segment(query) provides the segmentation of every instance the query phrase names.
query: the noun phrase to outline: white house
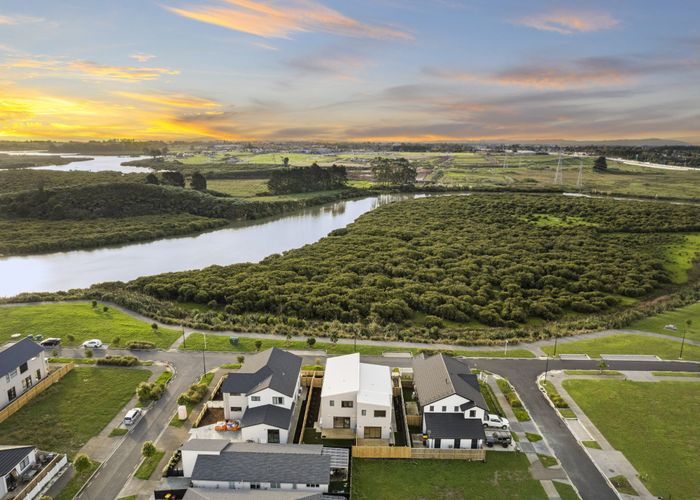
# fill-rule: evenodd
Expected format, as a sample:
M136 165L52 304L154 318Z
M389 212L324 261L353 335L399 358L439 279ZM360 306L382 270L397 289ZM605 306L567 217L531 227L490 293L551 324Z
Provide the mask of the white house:
M392 434L392 388L390 367L364 363L360 363L360 355L356 353L343 356L329 358L326 363L321 396L319 423L321 430L326 429L352 429L357 436L367 439L390 439Z
M427 446L433 448L481 448L485 437L483 426L484 417L488 414L487 405L481 393L477 377L471 373L467 365L442 353L427 358L421 355L413 359L414 388L423 413L423 433L428 436Z
M247 358L242 368L237 372L228 374L221 387L224 405L224 415L227 420L240 420L242 439L259 443L287 443L295 407L300 390L300 374L302 358L277 348L273 348Z
M189 441L181 448L184 478L190 478L193 488L208 488L242 490L301 491L324 493L328 491L330 481L331 455L324 453L322 445L274 445L251 443L231 443L227 440L213 439L194 439Z
M32 340L27 337L18 342L4 346L0 350L0 408L4 407L28 390L47 375L48 367L43 348Z
M54 459L55 455L37 451L34 446L19 445L21 446L0 446L0 498L11 492L11 496L15 496L22 491L26 500L32 500L37 497L50 481L60 474L67 463L66 455L60 455ZM34 480L40 471L45 476L39 481ZM49 466L51 469L40 470Z

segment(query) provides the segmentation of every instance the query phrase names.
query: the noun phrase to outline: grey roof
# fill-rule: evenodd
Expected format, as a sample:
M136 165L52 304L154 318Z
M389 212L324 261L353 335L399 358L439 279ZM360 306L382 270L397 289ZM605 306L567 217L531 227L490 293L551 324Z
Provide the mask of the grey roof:
M33 446L10 446L6 447L0 447L0 478L8 473L24 459L34 448Z
M437 413L429 412L424 414L426 430L431 438L440 438L485 439L485 435L482 423L480 419L470 418L465 419L461 413Z
M4 376L22 364L42 353L44 349L38 344L29 338L25 338L0 350L0 376Z
M307 454L261 453L240 452L242 453L224 453L220 455L198 455L192 473L192 481L228 481L261 482L298 483L305 484L328 484L330 480L330 457L323 455Z
M230 453L246 452L253 453L275 453L298 454L315 454L320 455L324 449L323 445L303 444L270 444L243 442L232 442L227 447L225 452Z
M241 426L248 427L261 424L265 424L282 429L289 429L293 412L293 408L289 409L273 405L264 405L255 407L247 407L241 419Z
M488 408L481 393L477 377L471 373L468 365L456 359L441 353L427 358L419 357L413 358L414 385L420 404L424 407L446 397L456 394L474 402L477 407L487 410Z
M219 452L224 450L229 445L230 441L223 439L199 439L195 438L190 440L183 444L180 450L187 451Z
M247 357L240 371L228 374L221 387L222 393L237 394L251 394L267 388L270 388L280 393L292 397L302 364L302 358L283 350L276 348L272 348L253 356Z

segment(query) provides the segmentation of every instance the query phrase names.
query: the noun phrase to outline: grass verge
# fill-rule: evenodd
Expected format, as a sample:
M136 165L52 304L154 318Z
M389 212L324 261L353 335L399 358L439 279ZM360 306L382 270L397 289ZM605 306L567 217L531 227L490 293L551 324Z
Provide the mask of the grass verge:
M76 472L66 485L54 499L55 500L72 500L78 492L97 469L101 463L91 460L90 463L90 467L79 473Z
M602 375L613 376L622 375L622 373L618 371L614 370L564 370L565 375Z
M638 494L631 485L625 476L621 475L610 477L610 480L619 493L628 495L637 496Z
M655 371L651 373L655 376L666 377L691 377L696 378L700 377L700 372L661 372Z
M511 407L515 416L518 421L530 421L531 417L527 411L523 406L518 396L509 382L504 379L497 379L497 383Z
M537 442L542 440L543 438L541 435L527 432L525 434L528 441L533 442Z
M594 449L602 449L600 445L597 441L592 440L588 440L586 441L582 441L582 444L586 447Z
M620 334L608 336L563 343L559 344L557 352L561 354L587 354L593 358L598 358L602 354L625 354L656 355L663 359L678 359L681 343L676 341L653 337L631 334ZM683 359L700 361L700 347L686 344ZM553 346L544 346L542 350L551 355L553 352Z
M554 457L547 455L542 454L538 454L538 457L543 466L549 468L547 467L552 467L558 465L558 461Z
M128 433L128 429L127 429L123 427L116 427L110 432L109 437L117 437L125 435Z
M580 496L576 492L573 486L567 483L563 483L558 481L553 481L553 484L561 500L579 500Z
M155 470L163 457L165 453L163 450L156 450L153 456L144 458L134 474L137 479L145 480L149 480Z

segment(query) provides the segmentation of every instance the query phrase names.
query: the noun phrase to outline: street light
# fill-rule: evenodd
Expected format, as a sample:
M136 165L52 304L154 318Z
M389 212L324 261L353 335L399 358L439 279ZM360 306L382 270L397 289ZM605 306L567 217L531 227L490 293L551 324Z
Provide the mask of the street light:
M183 348L186 349L186 342L185 329L183 324L182 326L182 332L183 344Z
M544 381L546 382L548 371L549 355L547 355L546 360L546 365L544 377Z
M558 339L558 335L555 335L555 339L554 350L553 357L556 357L557 353L557 347Z
M686 326L684 330L680 352L679 359L682 359L684 349L684 345L688 329L692 323L692 320L688 319L686 322Z
M203 333L204 341L204 347L202 351L203 361L203 373L205 376L207 372L206 367L206 361L205 354L207 346L206 337L206 333Z
M508 341L506 338L505 342L504 353L504 357L507 357L507 355Z

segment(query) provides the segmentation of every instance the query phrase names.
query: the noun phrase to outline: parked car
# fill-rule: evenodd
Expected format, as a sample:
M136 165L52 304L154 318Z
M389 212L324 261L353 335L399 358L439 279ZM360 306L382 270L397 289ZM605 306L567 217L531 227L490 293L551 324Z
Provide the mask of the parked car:
M137 407L130 410L128 411L123 420L124 424L128 426L134 424L139 418L142 414L142 410Z
M512 437L510 432L500 431L496 431L486 437L486 444L488 447L492 447L496 444L502 445L502 447L506 448L510 445L512 441Z
M675 325L671 324L668 324L664 326L664 329L672 331L677 331L678 329Z
M509 424L509 420L503 417L494 414L490 414L486 413L484 416L483 425L486 428L499 428L504 430L508 430L510 426Z
M48 338L41 341L40 345L47 348L52 348L57 347L61 344L61 339L59 338Z
M103 345L100 339L91 339L82 343L82 347L87 348L99 348Z

